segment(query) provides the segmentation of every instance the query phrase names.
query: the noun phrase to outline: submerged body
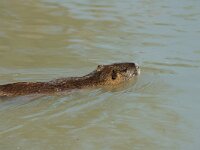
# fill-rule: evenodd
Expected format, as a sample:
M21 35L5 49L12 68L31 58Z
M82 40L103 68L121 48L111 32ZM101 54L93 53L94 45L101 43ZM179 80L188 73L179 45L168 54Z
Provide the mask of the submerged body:
M82 77L75 77L63 78L54 80L47 82L21 82L2 85L0 85L0 96L16 96L34 94L50 94L59 92L63 92L68 90L79 89L90 87L99 87L103 86L114 87L126 81L131 79L135 76L139 75L140 71L139 67L137 64L133 63L113 63L115 64L105 65L99 65L96 70L95 70L89 74Z

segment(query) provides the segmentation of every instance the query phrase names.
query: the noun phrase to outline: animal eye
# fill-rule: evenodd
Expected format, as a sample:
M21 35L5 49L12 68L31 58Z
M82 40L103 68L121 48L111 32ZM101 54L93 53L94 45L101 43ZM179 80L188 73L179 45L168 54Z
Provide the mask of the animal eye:
M117 74L115 70L113 70L112 73L112 78L114 81L117 77Z

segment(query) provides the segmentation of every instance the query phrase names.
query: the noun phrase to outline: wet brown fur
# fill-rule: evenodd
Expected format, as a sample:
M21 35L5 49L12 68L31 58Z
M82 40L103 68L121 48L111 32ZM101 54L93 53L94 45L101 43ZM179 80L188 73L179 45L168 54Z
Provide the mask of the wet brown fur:
M139 74L139 67L137 64L133 63L114 63L116 64L106 65L99 65L96 70L95 70L89 74L82 77L75 77L63 78L54 80L47 82L23 82L13 83L2 85L0 85L0 96L15 96L33 94L49 94L54 93L61 92L74 89L80 89L88 87L92 87L109 86L113 87L125 81L126 81Z

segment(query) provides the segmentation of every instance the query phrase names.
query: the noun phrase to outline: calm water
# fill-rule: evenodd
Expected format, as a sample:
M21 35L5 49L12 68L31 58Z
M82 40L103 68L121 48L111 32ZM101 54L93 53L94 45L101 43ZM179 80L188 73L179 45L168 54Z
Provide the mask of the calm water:
M123 1L105 0L92 0L0 0L0 84L21 81L45 81L64 76L81 76L95 69L98 64L106 64L117 62L131 61L139 63L142 68L142 72L136 83L115 91L104 91L100 89L77 91L64 96L20 97L7 101L0 100L0 150L18 150L52 150L56 149L81 150L169 150L190 150L200 150L200 92L200 0L179 0L175 1L159 0L127 0Z

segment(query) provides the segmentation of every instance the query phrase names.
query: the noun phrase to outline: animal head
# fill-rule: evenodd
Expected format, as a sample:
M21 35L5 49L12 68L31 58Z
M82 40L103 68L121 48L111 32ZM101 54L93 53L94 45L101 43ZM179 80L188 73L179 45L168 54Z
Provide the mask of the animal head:
M129 80L136 76L140 74L140 69L138 65L139 64L133 63L113 63L115 64L105 65L99 65L96 70L96 71L99 75L100 80L102 85L114 86L124 82L125 81Z

